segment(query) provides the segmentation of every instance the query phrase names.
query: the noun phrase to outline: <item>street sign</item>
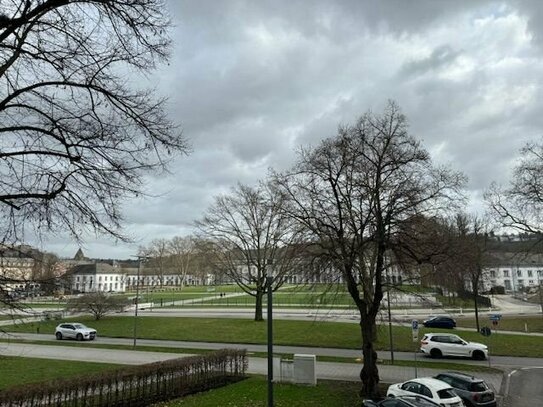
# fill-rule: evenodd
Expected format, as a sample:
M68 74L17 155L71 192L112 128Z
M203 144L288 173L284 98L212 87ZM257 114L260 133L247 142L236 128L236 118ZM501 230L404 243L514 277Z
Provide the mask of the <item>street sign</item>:
M412 320L412 336L413 342L418 342L418 336L419 330L418 321L416 320Z
M482 335L487 337L491 335L491 329L488 327L485 327L481 328L480 332Z

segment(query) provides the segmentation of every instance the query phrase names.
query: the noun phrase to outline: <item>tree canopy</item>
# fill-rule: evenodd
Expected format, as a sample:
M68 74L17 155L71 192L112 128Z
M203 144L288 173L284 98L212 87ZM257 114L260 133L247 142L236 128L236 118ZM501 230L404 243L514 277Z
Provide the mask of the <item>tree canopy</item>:
M316 147L301 150L297 163L290 171L275 174L275 183L288 201L286 208L290 216L298 221L315 243L321 246L321 253L342 276L350 294L359 311L364 363L361 373L364 393L371 397L377 396L379 379L374 348L376 337L376 319L383 296L383 285L386 280L386 272L396 257L421 254L418 246L423 233L405 233L417 230L418 219L433 217L461 202L460 194L464 179L463 175L446 168L432 165L429 154L408 131L407 120L395 103L390 101L383 114L365 113L355 124L340 127L336 136L325 140Z
M171 48L168 36L169 21L164 13L165 6L161 0L110 1L4 0L0 12L0 208L3 213L0 236L5 241L22 240L25 229L34 226L38 234L44 231L69 231L76 239L87 229L109 234L122 239L120 203L123 199L141 193L144 174L152 170L164 169L168 159L177 153L187 153L188 147L177 126L167 117L164 100L141 85L156 64L167 60Z

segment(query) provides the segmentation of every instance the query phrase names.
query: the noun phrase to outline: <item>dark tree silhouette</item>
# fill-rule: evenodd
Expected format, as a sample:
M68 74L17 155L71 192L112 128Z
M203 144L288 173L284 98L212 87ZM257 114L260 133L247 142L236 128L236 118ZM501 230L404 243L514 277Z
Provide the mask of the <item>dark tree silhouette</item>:
M24 239L23 231L33 226L38 234L47 231L67 231L77 239L85 229L104 233L123 239L119 204L123 199L140 194L144 174L152 170L162 170L174 153L187 153L187 145L176 125L167 118L164 108L165 101L139 85L158 63L168 59L170 41L167 36L169 23L164 13L165 6L161 0L94 0L80 1L58 0L3 0L0 10L0 209L3 213L0 232L0 239L6 242Z
M359 312L364 362L360 376L363 383L362 392L369 397L378 397L379 377L374 343L376 339L376 320L383 296L386 269L390 263L389 256L398 250L402 256L419 251L411 247L417 244L414 233L404 240L405 225L422 216L432 217L455 202L464 180L463 176L448 169L432 167L429 155L407 131L407 123L396 104L391 101L382 115L368 113L362 116L356 124L340 128L336 137L325 140L315 148L302 150L297 163L290 172L274 175L279 190L288 198L287 210L312 236L312 241L321 246L321 252L340 273Z

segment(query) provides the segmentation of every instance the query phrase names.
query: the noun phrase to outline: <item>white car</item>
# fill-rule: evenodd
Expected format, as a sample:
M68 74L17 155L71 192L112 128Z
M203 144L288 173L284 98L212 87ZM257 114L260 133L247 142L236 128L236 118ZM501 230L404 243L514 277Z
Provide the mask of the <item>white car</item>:
M67 338L75 339L79 341L88 340L94 340L97 333L95 329L87 327L83 324L79 323L62 323L57 326L55 332L56 339L59 340Z
M446 356L469 357L478 360L485 360L488 356L488 347L483 344L475 342L469 342L464 340L458 336L453 334L439 333L427 333L422 337L420 349L424 354L434 358L438 358Z
M418 395L428 399L445 407L464 407L462 399L456 394L451 386L443 381L432 378L417 378L405 382L391 385L387 391L387 397L394 397Z

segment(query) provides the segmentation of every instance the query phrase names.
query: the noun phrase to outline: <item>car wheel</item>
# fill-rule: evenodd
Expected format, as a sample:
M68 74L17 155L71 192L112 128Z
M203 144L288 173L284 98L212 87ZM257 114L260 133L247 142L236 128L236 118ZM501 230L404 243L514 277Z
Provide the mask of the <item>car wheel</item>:
M442 357L442 353L441 350L435 348L431 350L430 355L433 358L440 358Z
M81 341L83 341L83 335L80 333L79 332L76 336L76 340Z
M476 360L484 360L485 358L484 352L477 350L472 353L472 358Z
M57 340L62 340L62 334L60 332L56 332L56 333L55 335Z

